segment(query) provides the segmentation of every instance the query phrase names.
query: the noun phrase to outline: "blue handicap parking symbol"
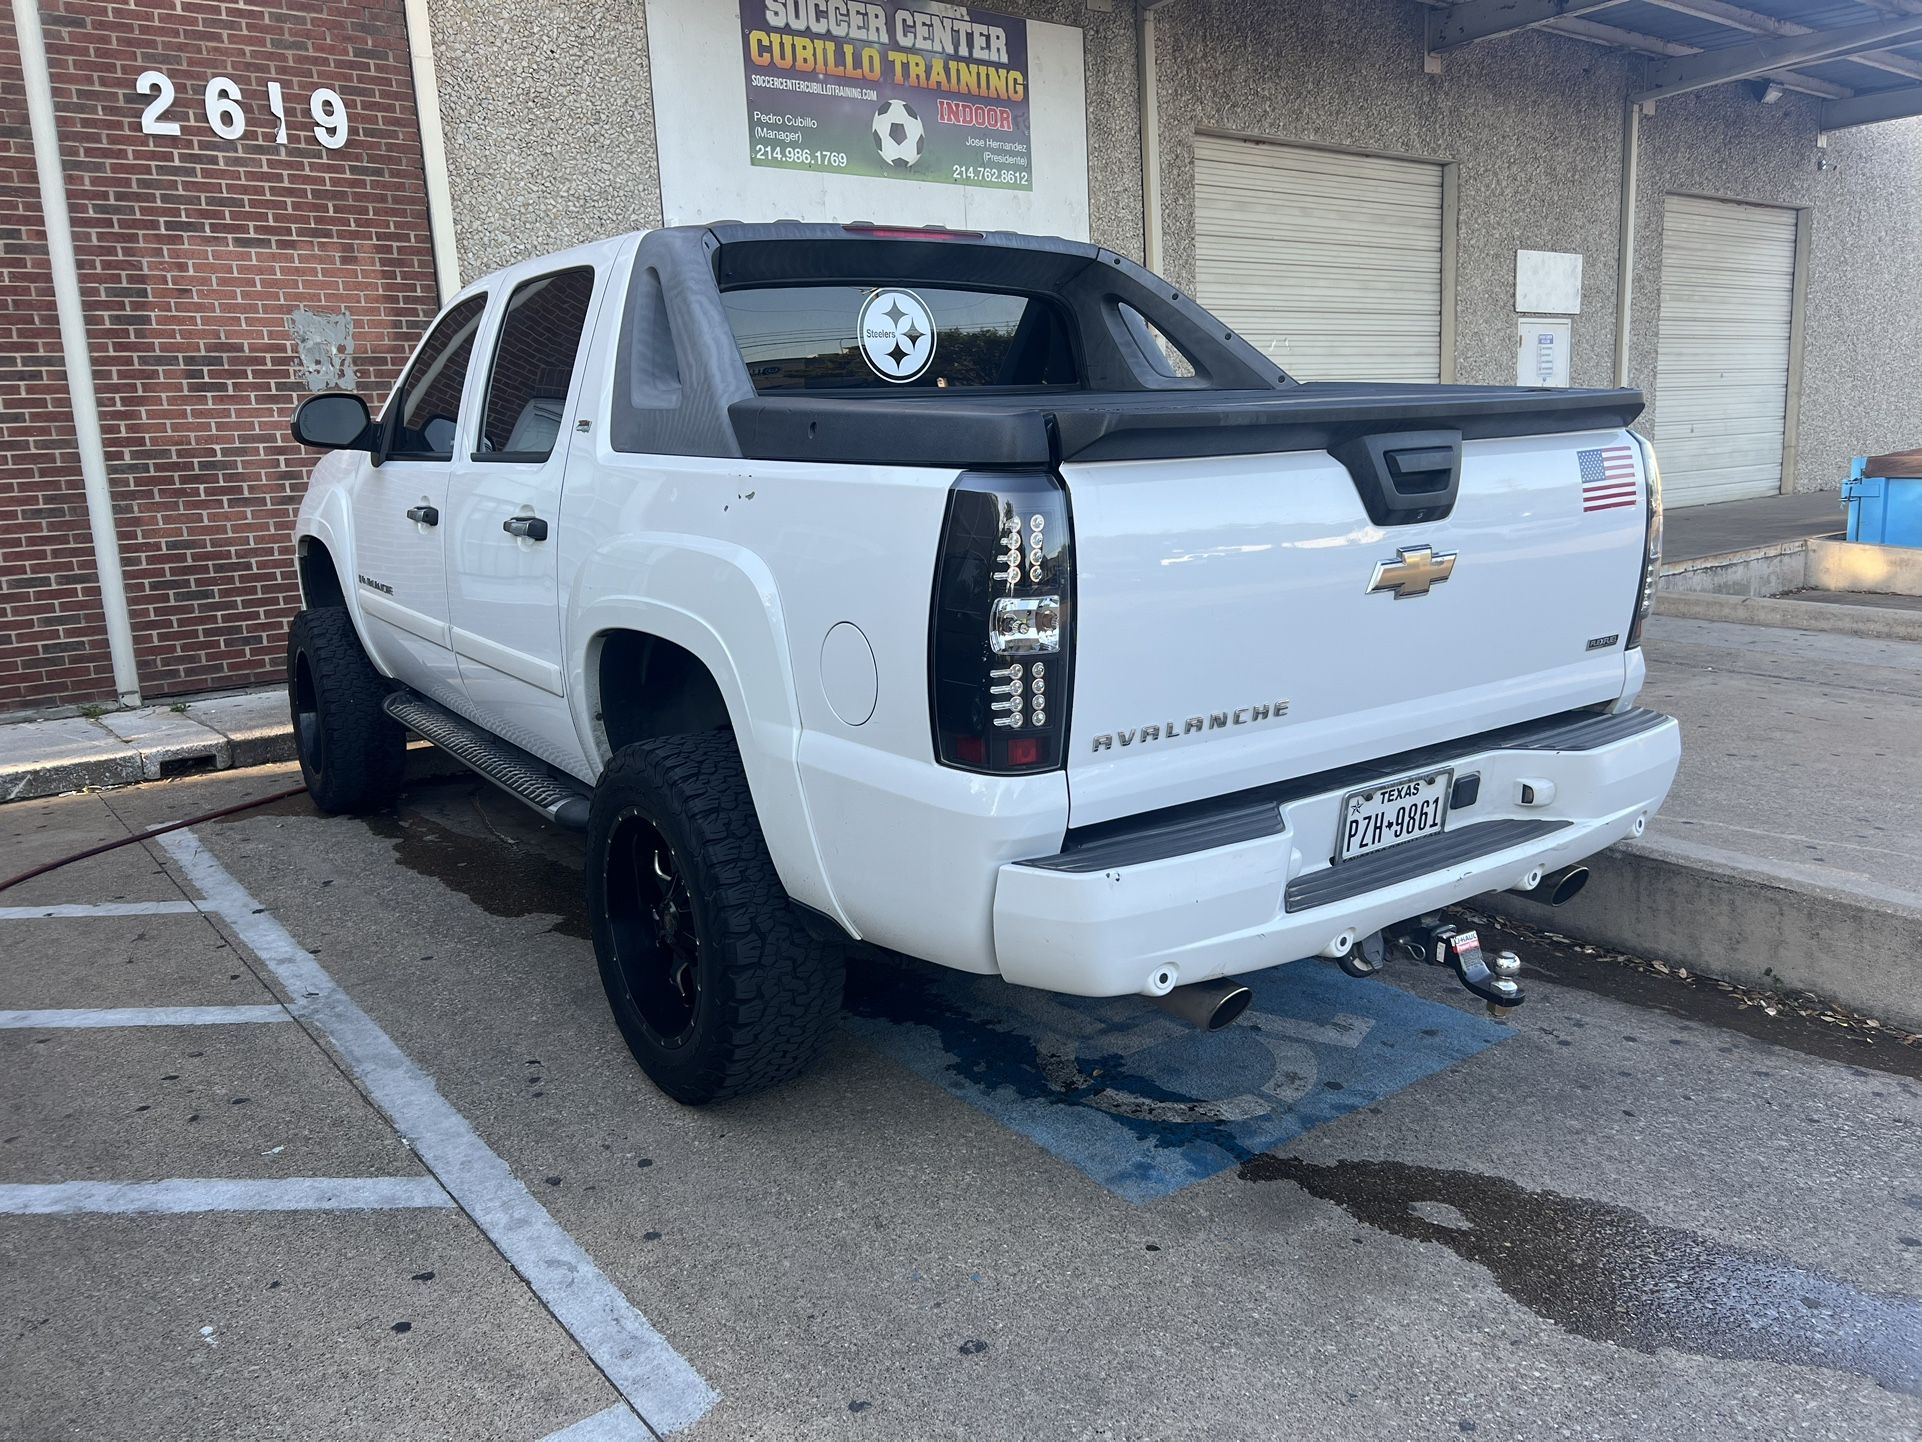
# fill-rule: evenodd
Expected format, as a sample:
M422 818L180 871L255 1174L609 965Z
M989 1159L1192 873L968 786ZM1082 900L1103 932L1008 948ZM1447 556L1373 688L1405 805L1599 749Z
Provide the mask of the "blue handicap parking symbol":
M850 990L851 1025L864 1039L924 1078L1017 1130L1113 1192L1136 1204L1165 1196L1402 1089L1497 1042L1509 1029L1493 1021L1428 1001L1381 982L1349 978L1331 965L1308 961L1262 971L1247 979L1256 997L1240 1021L1216 1033L1201 1033L1136 997L1093 999L1060 996L1009 985L1001 980L917 966L886 966L855 978Z

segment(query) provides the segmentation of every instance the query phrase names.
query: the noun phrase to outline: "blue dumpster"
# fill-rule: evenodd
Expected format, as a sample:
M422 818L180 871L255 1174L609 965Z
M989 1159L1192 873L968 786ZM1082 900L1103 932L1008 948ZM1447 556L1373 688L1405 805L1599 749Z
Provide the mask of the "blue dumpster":
M1848 541L1922 548L1922 463L1922 455L1907 453L1899 455L1854 458L1852 477L1843 485L1843 498L1847 514L1847 537Z

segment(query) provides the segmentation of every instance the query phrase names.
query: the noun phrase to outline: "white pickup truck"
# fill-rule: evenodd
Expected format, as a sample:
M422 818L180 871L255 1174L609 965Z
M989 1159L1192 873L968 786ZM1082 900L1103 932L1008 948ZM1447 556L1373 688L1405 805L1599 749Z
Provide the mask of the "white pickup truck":
M297 518L304 608L292 626L287 674L303 773L323 810L379 809L394 799L411 730L563 824L587 831L587 908L613 1015L642 1067L670 1095L697 1104L775 1082L802 1069L835 1022L850 942L1061 993L1150 996L1220 1024L1238 1008L1233 975L1319 954L1365 974L1396 949L1447 961L1491 1004L1520 1001L1512 956L1487 960L1433 913L1499 887L1563 895L1581 884L1573 863L1647 826L1679 764L1676 723L1634 704L1645 670L1638 642L1659 561L1660 485L1633 391L1297 383L1169 283L1098 246L1028 236L782 222L656 229L533 260L473 283L438 317L376 421L353 394L310 396L292 422L297 440L325 449Z

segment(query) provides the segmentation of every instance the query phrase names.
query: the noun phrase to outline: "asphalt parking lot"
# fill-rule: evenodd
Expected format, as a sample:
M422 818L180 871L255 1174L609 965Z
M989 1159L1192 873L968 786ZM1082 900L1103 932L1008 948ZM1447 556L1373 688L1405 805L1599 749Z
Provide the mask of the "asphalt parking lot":
M783 1090L694 1113L659 1096L633 1066L606 1012L578 905L578 844L475 781L447 777L412 786L395 816L322 819L301 797L83 862L0 895L0 1268L6 1301L0 1435L14 1439L348 1438L849 1438L1914 1438L1922 1434L1922 1055L1564 954L1528 955L1529 1004L1498 1024L1441 972L1403 966L1367 983L1311 961L1261 974L1247 1021L1202 1037L1140 1002L1069 1003L903 962L857 962L845 1022L822 1065ZM288 786L286 767L0 808L6 872L156 823Z

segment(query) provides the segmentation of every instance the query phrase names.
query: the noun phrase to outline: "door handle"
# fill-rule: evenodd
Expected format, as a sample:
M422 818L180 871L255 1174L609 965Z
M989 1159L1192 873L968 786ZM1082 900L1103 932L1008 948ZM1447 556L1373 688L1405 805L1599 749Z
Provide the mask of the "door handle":
M410 521L429 526L437 526L439 519L438 509L430 505L419 505L408 509L405 514Z
M544 519L537 517L521 517L517 516L503 522L503 530L510 535L535 541L544 541L548 535L548 525Z

